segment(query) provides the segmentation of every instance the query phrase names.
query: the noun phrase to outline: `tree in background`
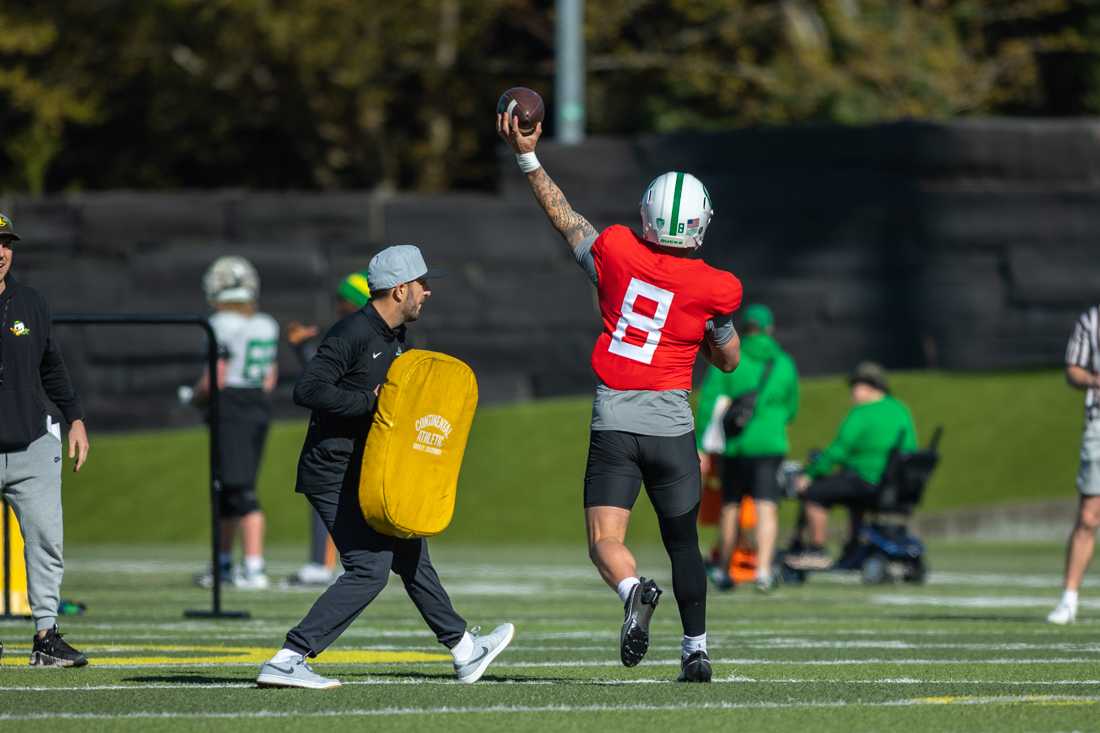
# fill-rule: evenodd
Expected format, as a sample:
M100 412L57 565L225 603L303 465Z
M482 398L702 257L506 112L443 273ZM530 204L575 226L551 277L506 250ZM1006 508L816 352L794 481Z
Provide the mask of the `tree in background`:
M44 190L48 168L63 147L66 128L70 123L93 124L97 121L98 91L92 80L79 74L67 75L55 60L64 53L59 44L59 32L56 22L40 16L22 17L0 9L0 59L11 60L0 67L0 128L3 132L0 144L7 174L6 183L38 194Z
M514 84L533 86L553 100L553 0L408 0L386 3L248 0L40 0L8 4L0 13L0 162L11 172L2 185L19 190L194 187L446 189L494 184L496 140L488 120L499 91ZM1100 111L1100 4L1078 0L605 0L587 3L589 128L596 135L818 122L861 124L909 118L944 118L976 114L1092 114Z

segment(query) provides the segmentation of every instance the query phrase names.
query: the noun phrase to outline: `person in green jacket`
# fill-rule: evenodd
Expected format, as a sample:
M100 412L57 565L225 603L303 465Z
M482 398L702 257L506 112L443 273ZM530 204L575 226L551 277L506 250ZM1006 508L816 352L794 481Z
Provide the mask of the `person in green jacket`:
M836 504L848 505L856 515L874 500L891 454L894 450L909 452L917 449L917 436L910 410L905 404L891 395L886 372L881 365L864 361L856 367L849 379L853 406L842 422L835 439L807 468L797 487L804 509L809 538L800 554L787 555L786 564L797 569L826 569L833 563L824 550L827 528L828 508Z
M789 450L787 427L795 418L799 405L798 375L795 363L774 338L774 318L770 308L761 304L751 304L744 309L741 363L733 373L726 373L712 367L706 373L699 396L697 442L702 462L708 461L710 454L721 454L722 506L719 523L719 563L708 566L708 576L719 590L730 590L734 584L728 573L730 560L738 541L740 500L751 495L756 505L757 589L767 592L773 585L771 570L778 529L777 508L780 492L777 476L779 467ZM756 402L751 416L740 434L727 436L723 428L723 416L735 400L756 391Z

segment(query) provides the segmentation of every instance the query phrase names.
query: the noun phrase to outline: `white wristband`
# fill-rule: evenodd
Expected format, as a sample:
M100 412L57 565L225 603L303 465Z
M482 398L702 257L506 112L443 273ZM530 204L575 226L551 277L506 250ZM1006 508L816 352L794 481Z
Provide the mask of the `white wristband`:
M516 154L516 160L522 172L526 174L534 171L542 167L533 151L524 153Z

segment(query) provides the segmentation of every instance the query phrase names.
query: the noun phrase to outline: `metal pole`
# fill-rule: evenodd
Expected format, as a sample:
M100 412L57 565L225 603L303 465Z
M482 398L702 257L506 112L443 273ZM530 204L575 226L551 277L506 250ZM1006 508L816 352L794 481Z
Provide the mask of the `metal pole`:
M584 24L584 0L557 0L555 97L557 141L562 144L573 145L583 142L585 135L585 98L584 81L585 77L583 28Z
M221 521L220 513L221 503L220 459L218 447L220 443L220 422L219 418L220 386L218 382L218 349L216 337L208 321L204 319L208 342L207 361L209 392L209 439L208 444L210 481L212 556L213 592L211 613L194 610L185 611L185 617L201 617L205 616L222 617L226 615L222 610L221 603L222 568L220 561Z
M212 610L187 610L183 613L186 617L247 619L250 615L244 611L224 611L221 607L221 571L218 560L220 545L220 507L221 487L219 454L220 438L219 411L219 387L217 379L218 348L215 334L206 317L198 314L64 314L53 317L54 324L117 325L193 325L201 327L207 335L207 366L209 377L210 400L209 409L209 447L212 567L213 573Z

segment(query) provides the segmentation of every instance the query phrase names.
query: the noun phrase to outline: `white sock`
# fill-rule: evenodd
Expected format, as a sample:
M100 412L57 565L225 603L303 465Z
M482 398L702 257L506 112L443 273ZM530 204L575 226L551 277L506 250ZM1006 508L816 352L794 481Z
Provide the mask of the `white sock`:
M282 648L271 658L270 662L276 664L283 664L294 661L301 657L302 655L288 648Z
M620 582L617 587L617 593L624 604L627 601L633 588L640 583L639 577L628 577L621 581Z
M472 654L474 650L473 638L467 630L456 646L451 649L452 656L456 662L468 659Z
M1078 608L1078 592L1069 590L1068 589L1064 591L1062 598L1061 603L1074 609Z
M771 574L767 571L758 568L755 576L757 581L770 582L771 578Z
M705 632L698 636L684 636L682 642L682 656L686 657L698 651L707 651L707 635Z
M264 569L264 560L261 554L254 556L246 556L244 559L244 564L246 572L250 574L262 573Z

